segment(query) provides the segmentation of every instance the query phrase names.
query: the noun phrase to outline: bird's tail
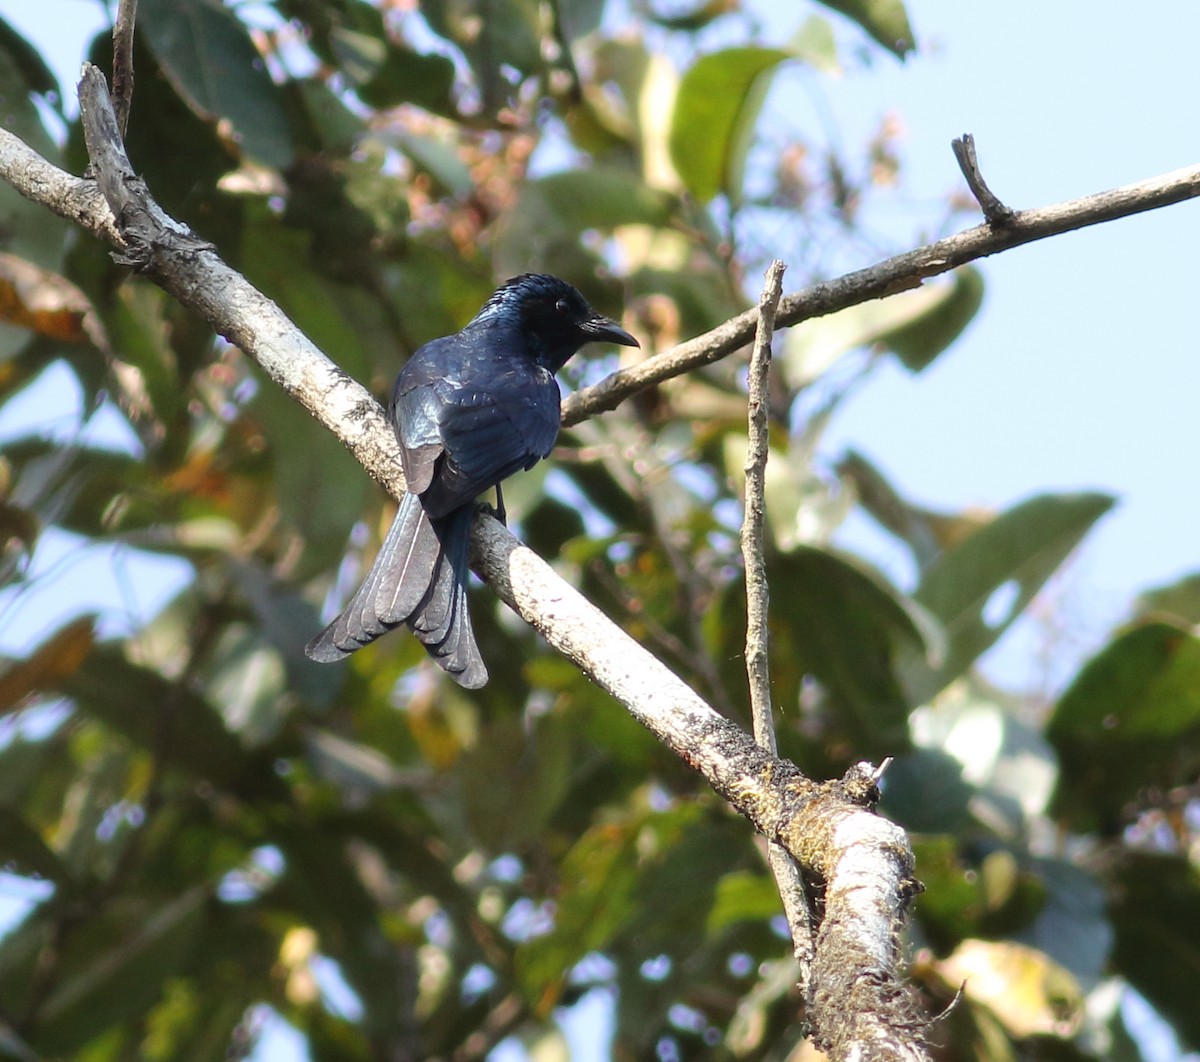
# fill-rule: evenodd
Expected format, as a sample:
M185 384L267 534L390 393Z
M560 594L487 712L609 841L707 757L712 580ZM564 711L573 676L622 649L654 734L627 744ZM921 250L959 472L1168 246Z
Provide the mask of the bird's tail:
M336 662L401 624L409 626L436 662L464 687L474 689L485 685L488 676L472 630L467 600L469 538L474 509L469 505L431 521L416 495L406 493L391 528L368 575L343 612L306 646L306 655L319 662Z

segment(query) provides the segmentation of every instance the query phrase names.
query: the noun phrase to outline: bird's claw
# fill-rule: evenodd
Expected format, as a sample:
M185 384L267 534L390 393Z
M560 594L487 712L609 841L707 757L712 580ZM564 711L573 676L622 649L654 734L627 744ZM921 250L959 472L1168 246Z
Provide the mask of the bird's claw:
M506 511L504 504L502 492L498 483L495 488L497 505L493 506L485 502L481 502L477 503L477 511L485 513L491 516L507 528Z

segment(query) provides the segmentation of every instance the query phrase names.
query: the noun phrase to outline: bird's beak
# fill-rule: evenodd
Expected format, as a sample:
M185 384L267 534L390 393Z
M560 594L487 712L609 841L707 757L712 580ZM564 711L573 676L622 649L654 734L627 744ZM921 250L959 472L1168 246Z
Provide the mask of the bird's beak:
M588 336L590 341L608 341L625 346L640 347L639 342L616 322L609 318L597 315L582 324L581 328Z

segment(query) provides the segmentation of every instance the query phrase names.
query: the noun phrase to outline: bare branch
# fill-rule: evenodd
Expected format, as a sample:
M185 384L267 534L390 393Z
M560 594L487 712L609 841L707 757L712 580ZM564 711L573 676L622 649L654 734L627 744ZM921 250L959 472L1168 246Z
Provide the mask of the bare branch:
M134 84L133 47L137 0L120 0L113 30L113 81L112 92L118 128L122 137L126 134Z
M1051 236L1200 197L1200 164L1116 189L1049 206L1016 212L1003 227L978 226L827 282L821 282L783 298L776 319L777 327L789 326L919 286L924 280L984 257ZM747 310L716 328L634 366L616 372L605 379L568 397L563 405L563 425L567 426L612 409L638 391L719 360L750 342L757 322L757 310Z
M748 437L745 490L745 514L740 536L745 568L747 603L746 661L754 736L759 746L774 755L778 752L774 728L768 648L769 588L765 568L764 545L765 511L765 475L769 452L769 377L775 316L782 293L783 263L777 260L769 267L758 308L759 318L749 372L748 397ZM768 861L777 884L792 938L793 951L800 966L800 982L806 993L811 981L813 950L811 914L801 871L788 852L775 842L768 842Z
M769 452L769 376L775 316L782 293L783 262L776 260L769 267L758 309L759 318L749 373L748 398L748 443L745 467L745 514L740 536L745 568L748 617L745 651L755 740L773 755L776 751L769 670L767 625L769 602L763 543L765 519L765 475Z
M36 180L13 184L22 194L42 202L37 190L55 174L62 176L53 186L60 198L71 190L70 181L86 190L79 198L88 209L71 212L56 209L113 244L124 260L138 263L147 275L243 351L346 445L372 476L396 496L405 488L394 435L381 408L369 393L323 355L279 308L221 260L213 248L162 212L133 171L121 142L102 73L88 64L80 84L80 102L90 156L99 173L105 197L98 201L95 183L70 179L23 145L24 155L11 145L16 138L0 129L0 166L8 149L24 158L34 156Z
M85 229L116 248L122 248L124 243L102 194L94 181L76 177L55 167L11 132L0 126L0 176L22 196L40 204L59 216Z
M1001 201L990 189L984 180L978 161L973 134L967 133L960 138L955 138L952 142L952 150L969 188L979 205L988 224L997 227L1007 226L1015 216L1015 212Z

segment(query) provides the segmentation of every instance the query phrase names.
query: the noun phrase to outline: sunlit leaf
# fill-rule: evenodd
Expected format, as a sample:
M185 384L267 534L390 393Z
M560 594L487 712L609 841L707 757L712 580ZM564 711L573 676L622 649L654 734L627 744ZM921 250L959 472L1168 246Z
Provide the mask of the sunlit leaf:
M1010 942L969 940L963 942L952 955L938 963L938 970L946 985L953 990L962 990L974 1003L987 1007L1014 1037L1021 1039L1037 1034L1055 1034L1079 1018L1083 1000L1079 985L1069 973L1034 949Z
M742 192L742 168L752 130L765 95L767 75L792 54L779 49L746 46L703 55L683 76L677 95L669 140L672 163L688 190L702 204L723 192L736 199Z
M649 187L622 169L597 168L567 171L526 183L517 204L506 219L498 238L495 252L498 274L509 275L528 270L533 263L544 263L538 268L547 268L548 255L568 251L582 262L588 261L578 246L582 233L593 229L608 232L619 226L630 224L663 225L668 223L675 205L675 197ZM590 266L582 275L592 272Z
M107 346L101 327L89 302L81 290L62 276L40 268L14 254L0 253L0 320L61 341L77 343L91 340L102 348Z
M776 884L771 877L746 871L739 871L724 875L718 884L713 905L709 911L705 930L711 935L741 921L765 919L777 916L782 910L781 902Z
M820 0L826 6L843 14L858 24L876 41L899 58L903 58L916 47L903 0Z
M809 322L787 333L781 361L789 384L794 388L803 387L820 377L843 355L855 349L876 346L894 351L905 366L914 372L924 368L953 343L976 314L983 300L983 277L973 267L963 267L945 281L927 283L914 290L896 294L884 299L863 303Z
M805 20L792 38L791 47L798 57L816 68L826 72L838 72L840 68L836 39L834 35L833 27L827 19L817 15L811 15Z
M916 703L929 699L989 648L1022 612L1042 585L1070 555L1094 523L1112 507L1114 498L1098 493L1039 496L1022 503L1000 515L959 544L942 552L927 568L914 597L944 625L947 641L945 658L935 666L914 665L908 673L908 686ZM1001 597L992 597L1006 585L1011 589Z

